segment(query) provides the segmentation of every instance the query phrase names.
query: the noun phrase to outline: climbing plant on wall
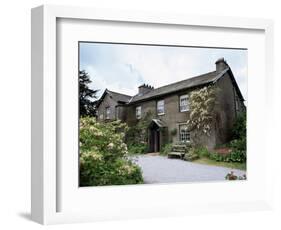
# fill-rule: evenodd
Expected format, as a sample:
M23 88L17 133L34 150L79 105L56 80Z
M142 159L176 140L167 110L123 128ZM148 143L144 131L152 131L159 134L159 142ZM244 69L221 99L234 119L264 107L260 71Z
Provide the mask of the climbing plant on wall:
M151 111L149 111L133 126L129 127L128 131L126 133L126 142L128 146L130 153L130 149L132 149L132 147L136 147L140 148L142 153L146 152L147 151L148 143L148 126L149 126L154 115Z
M212 123L215 118L214 107L215 109L216 101L216 96L219 90L216 86L210 85L212 86L206 86L200 89L192 91L189 96L189 100L190 114L189 118L187 122L188 128L191 132L193 130L198 132L195 132L199 134L204 134L209 136L211 133L211 129Z

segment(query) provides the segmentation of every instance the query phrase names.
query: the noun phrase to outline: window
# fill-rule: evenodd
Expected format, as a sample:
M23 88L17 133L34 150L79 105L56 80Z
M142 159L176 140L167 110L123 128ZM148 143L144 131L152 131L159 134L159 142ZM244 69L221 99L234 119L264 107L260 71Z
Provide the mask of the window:
M180 96L180 112L184 112L189 110L188 95L184 95Z
M165 113L164 106L164 100L161 100L157 102L157 114L159 115L163 115Z
M179 138L180 142L190 142L190 131L189 133L187 125L180 125L179 128Z
M99 116L99 119L102 120L103 120L103 116L102 112Z
M106 119L110 119L110 114L111 112L110 107L107 107L106 110Z
M139 119L141 118L141 106L137 106L136 109L136 118Z

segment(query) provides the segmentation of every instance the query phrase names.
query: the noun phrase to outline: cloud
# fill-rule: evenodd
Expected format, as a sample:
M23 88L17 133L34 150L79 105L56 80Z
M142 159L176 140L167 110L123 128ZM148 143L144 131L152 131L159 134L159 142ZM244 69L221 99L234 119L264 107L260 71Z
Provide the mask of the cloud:
M180 47L152 46L136 45L109 44L89 43L81 43L80 48L80 69L85 69L89 74L93 82L91 86L95 89L100 89L100 96L105 88L126 94L133 95L137 93L138 86L144 83L158 87L181 80L215 70L215 61L219 58L224 57L230 65L244 97L247 98L247 50L221 49L202 48Z

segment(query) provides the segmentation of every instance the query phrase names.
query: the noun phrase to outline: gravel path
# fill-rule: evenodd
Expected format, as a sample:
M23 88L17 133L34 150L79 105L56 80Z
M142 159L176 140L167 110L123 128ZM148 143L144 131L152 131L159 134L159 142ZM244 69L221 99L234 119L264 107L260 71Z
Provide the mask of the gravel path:
M236 176L241 176L246 173L245 171L216 166L212 166L201 164L189 162L178 159L168 159L167 157L159 156L137 156L132 158L142 169L145 183L159 183L182 182L188 182L211 181L220 181L224 180L227 173L233 171Z

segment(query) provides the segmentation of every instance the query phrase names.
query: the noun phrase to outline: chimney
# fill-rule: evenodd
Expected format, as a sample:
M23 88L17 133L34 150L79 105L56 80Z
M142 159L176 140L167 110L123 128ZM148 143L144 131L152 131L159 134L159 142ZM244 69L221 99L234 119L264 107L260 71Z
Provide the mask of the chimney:
M139 95L143 95L153 90L155 88L151 86L146 84L144 84L138 87L139 90L138 93Z
M216 65L216 71L219 72L220 72L229 67L225 59L223 58L218 59L215 63Z

